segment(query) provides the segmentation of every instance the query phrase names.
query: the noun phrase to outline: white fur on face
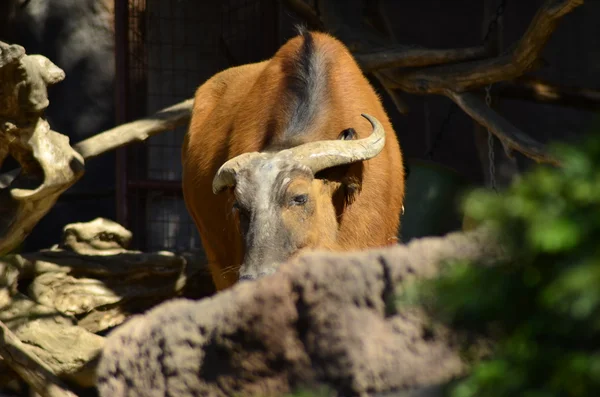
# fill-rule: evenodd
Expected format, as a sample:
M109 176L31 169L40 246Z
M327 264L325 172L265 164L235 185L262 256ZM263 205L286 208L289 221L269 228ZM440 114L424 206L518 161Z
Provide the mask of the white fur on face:
M240 275L252 279L273 271L279 263L287 258L295 248L290 236L290 231L286 230L281 217L283 196L287 187L292 180L292 176L287 176L290 172L300 170L304 173L311 175L310 171L299 164L280 159L257 159L241 172L238 175L235 193L238 201L248 213L249 221L248 230L244 237L246 250L244 261L240 269Z

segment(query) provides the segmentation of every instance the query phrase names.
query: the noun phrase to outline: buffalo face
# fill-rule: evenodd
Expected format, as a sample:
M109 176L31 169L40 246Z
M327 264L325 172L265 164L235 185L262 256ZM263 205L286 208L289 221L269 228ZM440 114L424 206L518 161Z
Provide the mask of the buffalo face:
M245 153L226 162L218 171L213 181L213 192L217 194L226 188L233 188L235 199L233 208L239 220L239 228L245 247L244 259L239 271L239 280L252 280L273 273L278 265L305 248L327 247L335 244L338 225L331 198L332 190L327 181L315 179L314 175L324 169L370 159L380 153L385 143L385 133L379 121L370 115L363 115L373 125L373 133L367 138L355 140L337 140L312 142L276 152L255 153Z

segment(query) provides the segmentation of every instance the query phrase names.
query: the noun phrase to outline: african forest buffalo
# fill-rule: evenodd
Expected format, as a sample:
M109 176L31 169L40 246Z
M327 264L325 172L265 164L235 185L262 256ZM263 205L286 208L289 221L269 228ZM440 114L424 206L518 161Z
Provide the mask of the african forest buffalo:
M397 138L380 99L345 46L331 35L300 30L300 34L287 42L268 60L227 69L213 76L197 89L190 125L182 147L183 189L186 205L198 228L216 288L221 291L239 280L254 279L274 272L278 264L306 250L313 249L340 251L380 247L396 243L404 195L404 171L401 152Z

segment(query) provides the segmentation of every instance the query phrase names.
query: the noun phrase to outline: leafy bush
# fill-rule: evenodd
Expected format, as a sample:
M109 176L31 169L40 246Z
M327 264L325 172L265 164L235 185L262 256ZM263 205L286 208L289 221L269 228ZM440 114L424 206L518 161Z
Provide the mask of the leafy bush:
M541 166L534 168L505 191L498 194L483 189L470 192L463 205L466 215L497 228L511 254L511 260L492 267L463 263L449 266L440 278L420 284L417 299L431 309L436 317L458 329L490 336L495 340L493 351L486 359L473 362L471 374L450 387L451 397L540 396L600 396L600 138L593 136L580 146L556 146L553 151L562 163L560 168Z

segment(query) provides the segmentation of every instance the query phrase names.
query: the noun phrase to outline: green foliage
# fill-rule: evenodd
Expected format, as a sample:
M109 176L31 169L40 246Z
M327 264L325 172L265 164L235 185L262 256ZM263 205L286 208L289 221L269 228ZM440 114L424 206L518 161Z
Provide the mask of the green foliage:
M325 385L315 385L313 386L299 387L291 393L283 397L328 397L334 395L334 391L329 387Z
M492 267L463 263L449 265L441 278L421 284L409 298L429 307L436 317L459 329L491 336L496 342L494 350L488 358L474 362L470 375L456 383L450 390L451 397L503 396L553 397L558 396L600 396L600 138L592 137L579 147L559 146L554 151L561 162L561 168L537 167L499 194L483 190L472 191L464 200L464 211L468 216L497 228L511 253L511 261Z

